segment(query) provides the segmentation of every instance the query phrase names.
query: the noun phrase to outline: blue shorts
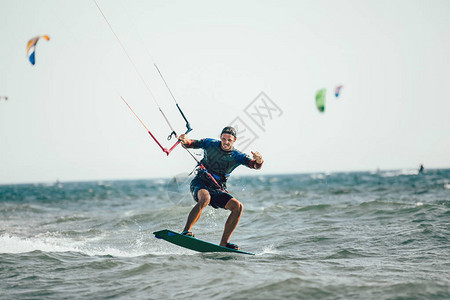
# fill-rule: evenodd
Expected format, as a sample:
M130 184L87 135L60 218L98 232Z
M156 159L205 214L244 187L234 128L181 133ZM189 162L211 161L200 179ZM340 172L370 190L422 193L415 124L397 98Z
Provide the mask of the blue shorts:
M214 187L209 183L204 181L201 177L197 175L192 181L190 185L190 190L195 201L198 202L198 198L197 196L199 190L204 189L208 191L211 197L209 205L216 209L219 208L224 208L228 202L233 196L219 189Z

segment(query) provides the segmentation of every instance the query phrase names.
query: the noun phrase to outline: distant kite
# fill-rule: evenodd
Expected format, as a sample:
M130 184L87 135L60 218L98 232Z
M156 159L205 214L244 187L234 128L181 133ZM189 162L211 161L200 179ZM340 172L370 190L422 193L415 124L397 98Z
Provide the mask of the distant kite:
M318 90L315 97L317 109L322 113L325 111L326 90L325 88L324 89Z
M8 97L6 96L0 96L0 100L3 99L6 101L7 99L8 101Z
M341 88L344 86L340 85L336 87L335 90L335 97L338 98L340 93Z
M46 39L48 42L50 38L46 35L42 35L33 38L28 41L26 51L27 56L29 60L32 65L35 65L35 51L36 45L39 39L42 38Z

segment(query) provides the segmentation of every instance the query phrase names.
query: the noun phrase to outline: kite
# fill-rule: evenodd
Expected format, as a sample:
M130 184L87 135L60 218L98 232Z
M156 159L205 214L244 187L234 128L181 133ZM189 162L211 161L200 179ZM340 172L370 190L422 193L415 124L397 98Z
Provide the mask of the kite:
M336 87L335 90L335 97L338 98L340 93L341 88L344 86L340 85Z
M51 39L46 35L42 35L33 38L28 41L26 49L26 53L29 60L32 65L35 65L35 50L37 43L41 37L48 41Z
M5 101L9 99L8 98L7 96L1 96L0 94L0 100L3 98Z
M319 90L316 93L316 97L315 97L317 109L322 113L325 111L325 106L326 92L326 88Z

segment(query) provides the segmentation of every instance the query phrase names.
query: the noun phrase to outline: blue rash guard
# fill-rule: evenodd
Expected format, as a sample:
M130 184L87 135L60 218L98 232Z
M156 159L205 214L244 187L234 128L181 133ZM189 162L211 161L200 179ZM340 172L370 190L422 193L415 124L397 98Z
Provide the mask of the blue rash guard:
M247 155L235 149L230 151L226 151L221 148L221 142L214 139L207 138L199 140L191 140L189 144L185 145L186 148L203 149L204 151L204 156L201 162L208 171L223 188L226 188L226 182L232 171L240 165L244 165L250 168L256 169L260 169L262 164L257 163ZM196 176L191 183L191 191L195 200L198 201L197 194L200 189L207 189L211 196L210 205L215 208L225 208L227 201L233 197L231 195L221 190L203 170L199 169Z

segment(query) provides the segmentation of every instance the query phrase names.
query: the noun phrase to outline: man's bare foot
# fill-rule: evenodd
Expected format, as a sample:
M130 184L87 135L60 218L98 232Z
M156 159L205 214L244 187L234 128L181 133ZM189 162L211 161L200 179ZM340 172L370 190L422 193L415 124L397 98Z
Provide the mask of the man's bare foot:
M240 250L240 247L238 245L230 243L227 243L225 247L230 248L236 250Z
M194 237L194 234L192 232L188 231L184 231L180 234L187 236Z

